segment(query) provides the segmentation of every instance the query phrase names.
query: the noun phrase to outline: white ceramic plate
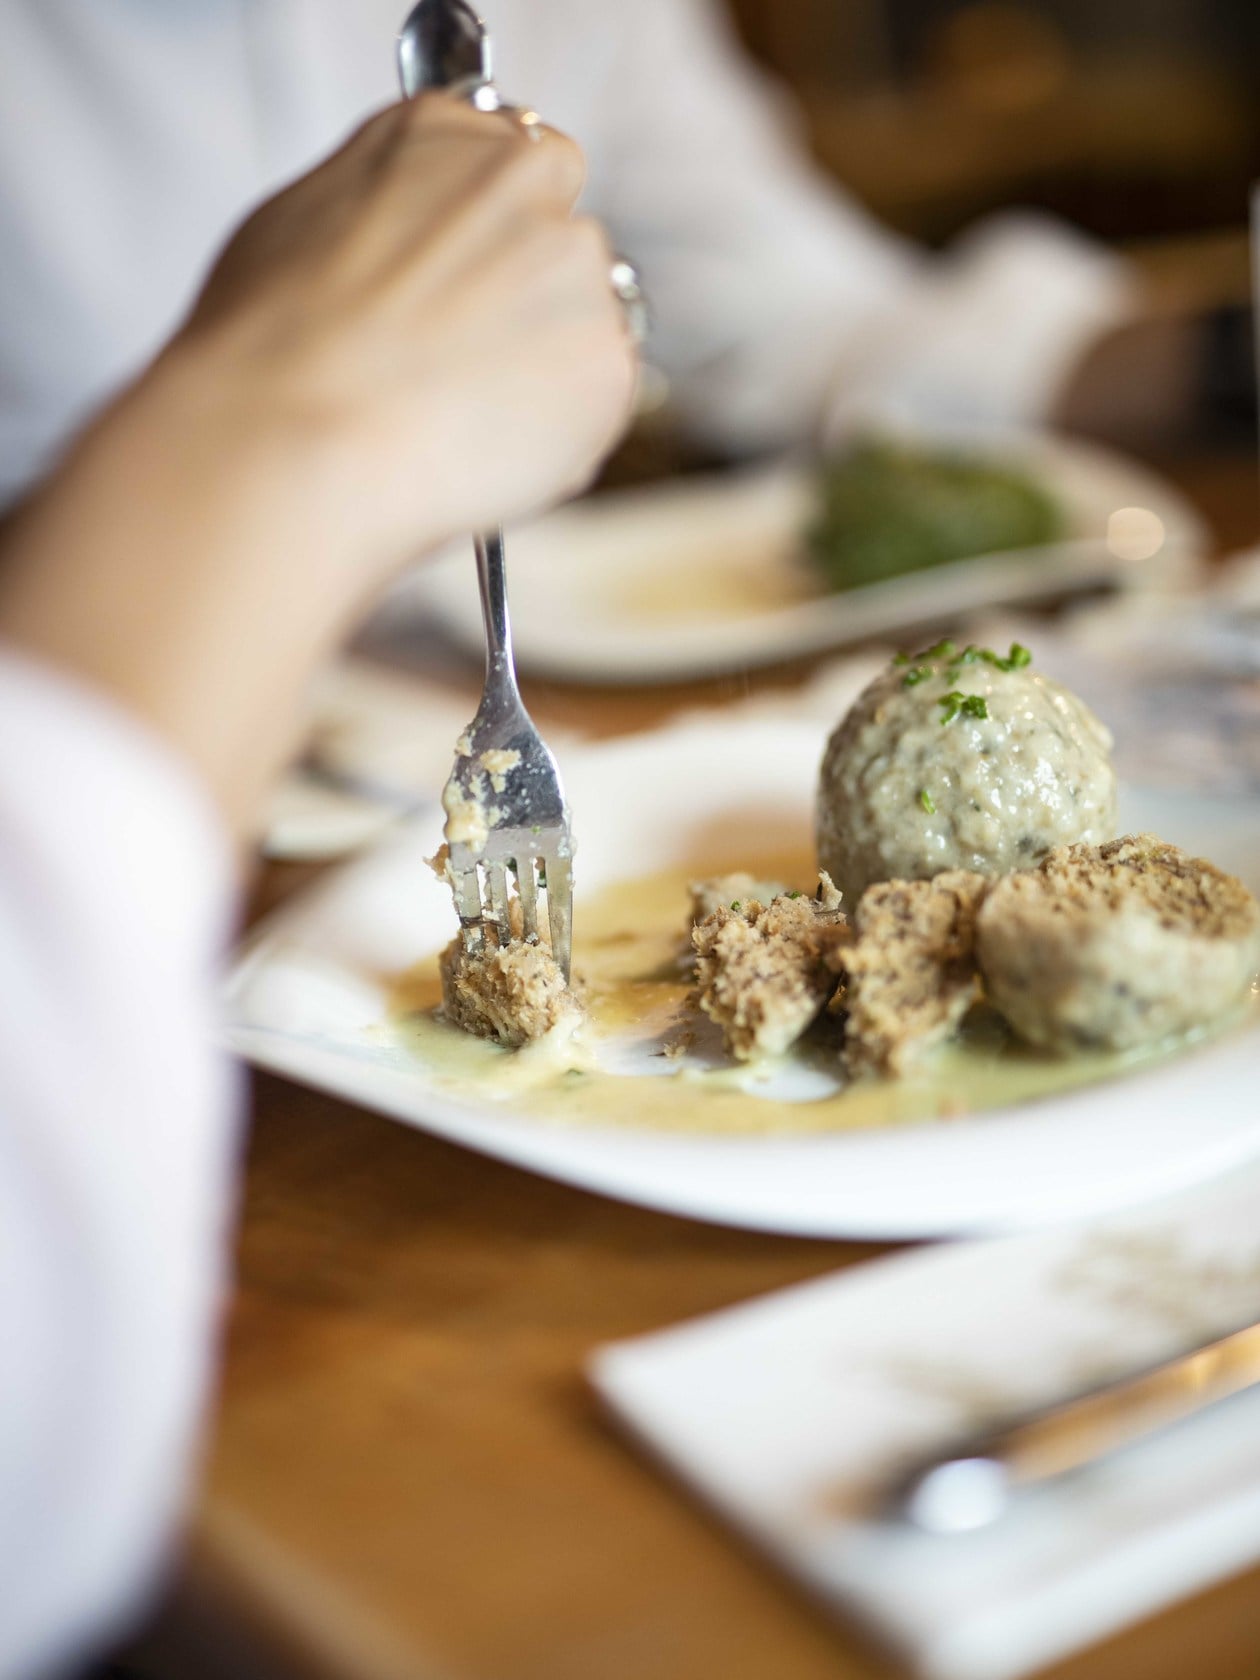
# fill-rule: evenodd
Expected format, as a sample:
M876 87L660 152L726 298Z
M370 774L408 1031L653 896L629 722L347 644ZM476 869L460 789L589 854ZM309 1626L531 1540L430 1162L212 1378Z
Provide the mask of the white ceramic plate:
M1179 1188L1260 1152L1260 1032L1241 1032L1115 1082L964 1120L832 1135L729 1137L550 1124L514 1109L510 1101L455 1100L431 1081L417 1057L380 1031L386 1012L385 980L446 943L454 925L448 896L423 863L439 841L436 820L398 833L318 885L266 924L243 955L228 984L229 1043L263 1066L522 1166L615 1196L689 1216L757 1228L832 1236L909 1237L1024 1226L1092 1213ZM821 743L816 726L725 722L676 729L572 755L566 771L579 849L578 917L583 891L704 858L715 868L810 842L810 803ZM1260 889L1260 806L1130 793L1121 810L1125 829L1147 829L1212 858Z
M999 440L952 440L1028 470L1062 500L1071 539L1036 549L995 554L835 595L818 593L799 548L811 504L811 475L799 465L702 478L582 501L510 534L509 555L515 647L521 667L588 683L647 683L781 661L876 637L904 634L988 607L1031 603L1098 586L1151 587L1175 581L1202 552L1205 527L1176 490L1132 461L1084 444L1043 436L1006 437ZM471 650L481 650L482 630L475 575L466 543L417 573L407 592Z

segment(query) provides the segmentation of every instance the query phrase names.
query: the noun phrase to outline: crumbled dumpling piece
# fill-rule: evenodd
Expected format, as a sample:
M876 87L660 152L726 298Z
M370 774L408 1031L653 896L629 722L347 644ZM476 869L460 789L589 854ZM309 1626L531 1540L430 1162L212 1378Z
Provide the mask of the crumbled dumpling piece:
M722 901L693 928L698 1006L721 1028L728 1051L739 1061L782 1054L796 1041L825 1006L837 986L834 955L850 934L831 878L822 875L817 896L779 894L766 904L752 896Z
M442 802L446 815L444 834L448 846L459 844L471 847L474 853L479 853L485 848L494 819L495 813L489 809L481 795L483 790L480 785L471 793L466 793L453 777L446 785L442 795Z
M521 752L516 749L490 749L480 754L479 763L489 777L492 790L500 794L505 793L507 773L521 763Z
M922 1053L954 1031L979 993L974 951L976 915L990 882L976 872L947 871L930 880L892 881L872 886L864 893L855 916L856 939L838 955L847 982L843 1002L847 1012L845 1059L849 1072L903 1075Z
M517 937L500 947L488 933L480 949L465 950L462 933L443 951L440 962L444 1015L451 1024L467 1032L517 1048L542 1036L582 1010L546 943L529 944Z
M721 906L742 908L753 902L768 906L775 898L789 893L788 884L760 879L747 872L736 872L692 882L689 887L692 903L692 924L703 921Z
M977 952L988 995L1018 1034L1031 1043L1061 1053L1092 1049L1127 1050L1207 1025L1241 1000L1260 966L1260 906L1242 883L1207 861L1192 857L1152 835L1141 833L1097 846L1080 844L1055 850L1037 869L995 883L978 919Z

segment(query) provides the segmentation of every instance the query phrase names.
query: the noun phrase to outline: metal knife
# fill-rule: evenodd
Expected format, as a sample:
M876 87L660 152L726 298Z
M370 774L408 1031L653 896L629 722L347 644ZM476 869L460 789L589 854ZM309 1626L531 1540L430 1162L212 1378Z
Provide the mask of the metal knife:
M971 1438L900 1476L887 1503L889 1512L937 1535L983 1528L1001 1517L1018 1494L1091 1464L1239 1392L1260 1385L1260 1324L1256 1324L1135 1375L1017 1418Z

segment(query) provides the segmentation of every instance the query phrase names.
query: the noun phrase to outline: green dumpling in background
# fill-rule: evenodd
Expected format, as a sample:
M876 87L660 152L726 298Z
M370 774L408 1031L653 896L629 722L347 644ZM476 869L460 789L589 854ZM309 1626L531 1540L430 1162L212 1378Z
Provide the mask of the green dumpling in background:
M818 476L818 511L806 534L808 548L829 588L839 591L875 583L959 559L1054 542L1064 536L1066 523L1061 505L1030 476L977 455L872 438L856 442L846 453L823 465Z

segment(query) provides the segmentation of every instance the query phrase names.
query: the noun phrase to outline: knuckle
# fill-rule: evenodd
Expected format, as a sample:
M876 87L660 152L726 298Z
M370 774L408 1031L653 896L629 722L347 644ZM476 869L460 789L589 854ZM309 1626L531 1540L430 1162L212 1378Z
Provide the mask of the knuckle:
M552 191L553 170L549 147L546 142L532 143L517 134L504 121L496 124L496 137L501 148L500 167L510 190L520 199L529 201L549 197Z
M449 159L473 156L478 148L493 149L493 139L486 131L485 117L462 101L440 92L423 93L397 107L399 120L395 135L397 152L401 159L416 161L422 156L427 160L438 159L440 147Z
M629 404L636 376L636 359L623 334L608 324L599 329L586 332L574 343L569 364L582 389L584 407L594 418L594 423L605 431L612 431L621 423Z
M405 102L388 105L366 118L352 135L349 145L354 146L371 145L397 136L407 122L408 107Z
M542 277L557 271L566 271L572 264L573 249L571 224L565 219L547 213L529 216L523 224L523 242L532 270Z
M585 178L585 157L577 143L566 135L553 131L547 131L540 145L533 145L530 149L544 154L553 173L557 191L571 203L581 191Z
M530 140L519 125L506 115L487 114L448 94L433 91L389 108L380 118L390 125L388 132L401 152L440 141L459 144L467 159L478 158L484 184L497 181L499 191L520 202L539 201L571 205L582 187L585 171L583 155L572 139L545 128L538 140Z
M406 126L414 132L475 130L479 115L467 103L444 92L434 90L425 92L402 102Z
M502 166L521 197L537 198L567 206L572 203L580 190L584 176L584 164L580 150L566 137L547 131L539 141L532 141L506 122L498 126L507 143Z
M498 152L495 166L509 195L520 201L531 201L538 196L538 188L546 179L546 167L539 154L544 148L519 141L505 123L495 123L495 141Z
M600 285L604 284L607 272L605 256L606 248L602 229L590 219L550 216L537 218L530 241L536 259L541 269L552 272L569 286L582 289L581 296L596 275Z
M604 336L603 356L599 363L603 386L614 409L619 411L627 406L632 396L638 373L638 354L618 320Z
M597 268L602 279L606 280L613 260L612 250L606 230L601 222L591 216L577 216L570 223L575 253L579 259L589 266Z
M586 455L580 463L571 469L561 487L561 498L566 501L574 499L585 494L593 485L602 459L601 454L593 451Z
M377 111L362 122L339 149L329 158L324 166L343 170L356 169L370 176L383 168L388 169L398 153L408 131L409 109L405 104L392 104Z

